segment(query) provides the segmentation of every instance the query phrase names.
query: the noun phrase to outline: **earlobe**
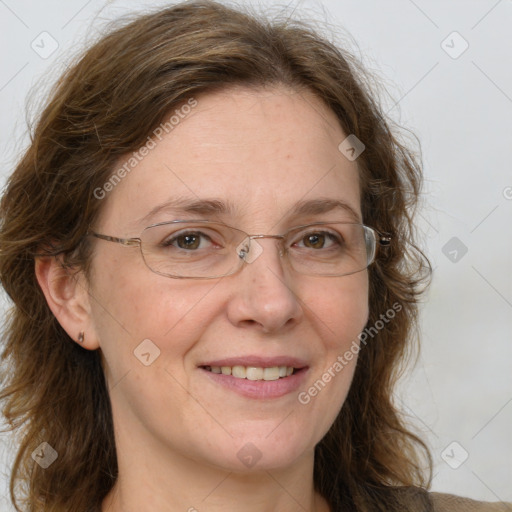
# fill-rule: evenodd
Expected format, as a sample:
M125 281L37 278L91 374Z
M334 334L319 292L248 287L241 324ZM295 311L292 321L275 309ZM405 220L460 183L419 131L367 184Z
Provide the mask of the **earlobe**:
M91 316L90 299L85 278L81 271L75 271L63 265L61 257L38 257L35 261L35 273L40 287L52 312L62 327L73 340L88 350L94 350L100 347L98 341Z

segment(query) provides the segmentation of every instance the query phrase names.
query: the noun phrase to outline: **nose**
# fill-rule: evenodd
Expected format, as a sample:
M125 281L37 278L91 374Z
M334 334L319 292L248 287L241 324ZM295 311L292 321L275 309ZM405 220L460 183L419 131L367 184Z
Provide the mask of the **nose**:
M264 334L281 331L287 329L300 322L303 316L303 309L298 294L296 276L286 265L280 254L280 245L278 239L256 239L251 241L251 250L241 270L230 278L233 284L234 292L228 306L228 317L232 324L238 327L253 325L258 327Z

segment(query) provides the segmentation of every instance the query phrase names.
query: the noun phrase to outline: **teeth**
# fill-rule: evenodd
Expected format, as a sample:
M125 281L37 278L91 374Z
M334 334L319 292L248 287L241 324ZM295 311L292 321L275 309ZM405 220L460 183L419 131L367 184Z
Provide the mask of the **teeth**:
M274 380L278 380L279 378L279 367L272 367L268 368L263 369L263 380L268 380L266 381ZM292 370L293 372L293 367Z
M246 372L246 378L249 380L254 380L252 381L258 380L262 380L264 376L264 370L263 368L253 367L247 367Z
M246 379L254 381L260 380L271 381L286 377L292 375L294 368L285 366L262 368L264 367L248 367L237 365L232 367L224 366L220 367L218 366L204 367L213 373L227 375L231 375L236 378Z
M247 372L245 367L241 366L233 366L231 371L231 375L237 378L241 378L243 379L247 377Z

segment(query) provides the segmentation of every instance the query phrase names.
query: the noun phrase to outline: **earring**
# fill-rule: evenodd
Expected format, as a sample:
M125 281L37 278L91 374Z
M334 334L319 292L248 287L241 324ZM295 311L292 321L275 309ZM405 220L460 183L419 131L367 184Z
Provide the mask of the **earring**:
M82 332L84 331L80 332L78 336L78 340L76 340L80 343L83 343L84 341L84 332Z

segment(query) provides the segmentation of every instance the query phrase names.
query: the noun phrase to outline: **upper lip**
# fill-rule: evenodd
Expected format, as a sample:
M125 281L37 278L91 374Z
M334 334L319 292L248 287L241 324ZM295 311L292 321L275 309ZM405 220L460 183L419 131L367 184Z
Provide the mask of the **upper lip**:
M285 366L299 369L308 366L306 362L302 359L283 355L284 356L267 357L255 355L247 355L249 356L230 357L208 361L200 364L197 366L216 366L220 367L224 366L229 367L237 366L271 368L272 367Z

